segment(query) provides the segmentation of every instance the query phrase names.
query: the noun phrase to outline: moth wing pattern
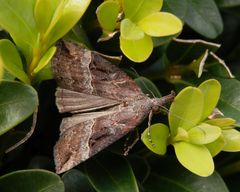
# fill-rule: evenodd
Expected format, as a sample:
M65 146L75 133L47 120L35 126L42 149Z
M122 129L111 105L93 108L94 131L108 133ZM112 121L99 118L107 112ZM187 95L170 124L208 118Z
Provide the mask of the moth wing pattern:
M135 128L148 115L152 108L152 100L145 95L133 80L117 67L106 60L99 55L76 44L64 41L60 41L57 51L52 61L52 67L54 76L58 83L59 87L56 92L56 103L60 112L68 112L73 113L73 116L63 118L60 128L60 137L54 148L54 159L57 173L61 173L68 170L87 159L111 144Z
M123 101L124 100L133 99L136 97L142 96L145 97L141 90L133 80L116 66L112 64L98 54L94 52L87 49L81 47L77 44L65 41L60 41L58 46L57 51L52 61L52 67L54 76L58 83L60 87L70 90L87 94L100 96L106 98L114 99Z
M149 107L144 107L146 103L146 100L138 100L133 102L129 105L127 107L122 104L110 108L104 111L87 113L74 114L73 116L64 118L62 121L60 128L60 138L54 148L54 155L56 167L56 172L61 173L66 171L70 169L89 158L111 144L125 135L131 130L137 126L148 114L151 109L149 104ZM151 102L148 99L147 102Z

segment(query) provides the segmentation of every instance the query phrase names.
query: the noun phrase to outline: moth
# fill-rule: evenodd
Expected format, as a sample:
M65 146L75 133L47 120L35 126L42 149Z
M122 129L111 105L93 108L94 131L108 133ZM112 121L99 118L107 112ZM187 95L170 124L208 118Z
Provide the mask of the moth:
M171 94L161 98L150 98L144 94L134 81L126 74L116 66L111 63L98 54L71 42L61 41L58 45L57 51L52 61L52 68L54 76L57 81L59 86L56 91L56 104L60 113L68 113L73 115L63 118L60 127L60 135L59 139L54 147L54 159L57 173L61 173L70 169L89 158L125 135L135 128L138 125L151 113L158 112L161 106L172 100L174 96Z

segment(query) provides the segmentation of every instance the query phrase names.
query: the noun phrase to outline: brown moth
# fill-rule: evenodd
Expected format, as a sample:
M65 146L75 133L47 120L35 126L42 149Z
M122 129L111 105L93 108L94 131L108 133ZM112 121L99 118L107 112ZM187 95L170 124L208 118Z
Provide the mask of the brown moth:
M135 82L117 67L106 60L96 53L81 47L71 42L60 41L57 51L52 61L53 72L59 86L56 91L56 104L60 113L72 113L72 116L63 118L60 127L60 137L54 148L54 157L57 173L61 173L66 171L81 163L122 137L132 130L146 118L149 113L159 111L160 107L173 99L174 95L170 95L160 98L150 98L142 92Z

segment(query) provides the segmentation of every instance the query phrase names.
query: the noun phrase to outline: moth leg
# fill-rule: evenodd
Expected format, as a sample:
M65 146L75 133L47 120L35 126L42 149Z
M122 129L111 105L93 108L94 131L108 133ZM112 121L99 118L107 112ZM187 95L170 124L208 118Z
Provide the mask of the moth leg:
M153 142L151 137L151 133L149 132L151 132L150 128L151 126L151 122L153 114L153 110L151 110L148 117L148 129L147 136L149 140L149 141L153 147L154 146L155 146Z
M131 136L131 135L127 137L124 145L124 154L122 155L127 156L129 152L135 145L138 141L139 139L139 132L136 127L135 131L136 135L134 135L135 137L133 141L132 140L130 144L127 143L129 140Z

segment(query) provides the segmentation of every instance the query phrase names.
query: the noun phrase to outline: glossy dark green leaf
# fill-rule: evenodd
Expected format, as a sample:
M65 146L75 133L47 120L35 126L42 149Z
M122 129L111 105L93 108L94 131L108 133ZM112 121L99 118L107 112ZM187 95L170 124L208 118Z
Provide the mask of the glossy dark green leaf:
M110 32L114 30L116 26L116 23L117 19L120 9L119 5L117 1L109 0L108 1L104 1L97 9L96 12L98 20L102 28L107 31L111 31Z
M173 14L182 19L185 17L187 11L188 5L187 0L175 1L177 0L166 0L168 1L164 1L163 7L162 10L164 11L173 13Z
M168 115L170 129L173 136L177 134L178 128L182 128L188 130L194 126L200 121L204 103L204 97L200 89L192 87L187 87L181 91L175 98L173 102L170 107Z
M215 0L218 5L218 6L226 8L236 7L240 6L240 0Z
M1 118L0 125L0 135L1 135L9 130L29 117L36 109L38 105L38 97L37 93L34 88L28 85L25 85L18 82L6 81L2 81L0 84L0 120Z
M223 23L218 9L214 1L215 0L200 0L202 1L196 0L187 0L188 2L188 7L187 12L184 18L184 21L193 29L197 32L206 37L211 38L215 38L222 33L223 29Z
M137 192L139 191L135 177L131 168L127 161L122 157L117 155L111 154L100 154L96 157L94 159L93 157L91 161L87 161L85 165L85 168L87 175L94 187L97 192L113 192L111 191L118 192L129 191L133 192Z
M151 141L148 135L148 128L142 133L141 138L142 142L153 152L160 155L164 155L166 153L167 147L167 142L169 135L169 129L166 125L161 123L156 123L158 124L151 125L150 129L150 133Z
M65 187L65 192L77 192L81 191L86 192L94 192L94 191L86 176L80 171L76 169L71 169L62 176L62 179L64 183Z
M220 110L225 116L226 117L230 117L236 120L237 121L236 124L239 125L240 125L240 102L239 98L240 92L240 83L238 80L234 79L219 79L220 82L222 87L222 90L218 105L218 107Z
M155 161L154 167L152 167L152 173L143 185L144 191L149 192L204 192L208 191L217 192L229 192L226 185L220 175L215 171L211 176L207 177L200 177L190 172L177 163L177 161L173 161L168 157L164 162L159 159Z
M20 80L25 83L30 83L30 81L28 77L23 68L22 60L21 59L16 47L15 46L11 41L6 39L2 39L1 41L0 39L0 67L1 65L12 75L16 77Z
M160 11L161 8L163 3L163 0L150 0L152 1L146 0L122 0L123 4L123 12L124 10L125 17L130 19L134 22L137 22L146 16L152 13Z
M34 191L35 192L39 191L44 192L64 192L64 185L59 176L52 172L47 171L45 170L35 169L29 170L23 170L9 173L0 177L0 191L3 192L16 192L16 190L20 192Z
M144 93L148 95L153 98L156 97L161 98L159 97L163 97L162 96L155 84L150 80L144 77L139 77L135 79L134 80L141 89L143 92Z
M19 1L11 0L5 1L7 0L0 0L0 26L8 32L9 32L14 41L18 47L22 52L26 58L27 62L29 63L31 59L32 55L32 49L36 44L38 36L38 34L35 21L33 16L35 0L23 0Z

